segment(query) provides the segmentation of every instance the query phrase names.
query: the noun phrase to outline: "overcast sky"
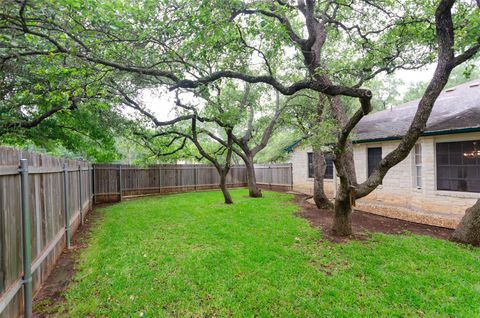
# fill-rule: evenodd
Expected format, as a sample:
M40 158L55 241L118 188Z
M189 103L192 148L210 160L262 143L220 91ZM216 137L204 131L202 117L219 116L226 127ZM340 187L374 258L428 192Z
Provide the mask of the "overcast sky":
M157 92L151 91L145 91L142 98L145 106L156 114L157 118L162 121L174 118L175 114L172 110L174 106L175 94L165 89L162 89ZM432 76L434 71L435 65L432 64L420 70L400 70L396 72L395 77L403 81L403 85L398 87L399 93L404 94L410 85L415 83L429 80Z

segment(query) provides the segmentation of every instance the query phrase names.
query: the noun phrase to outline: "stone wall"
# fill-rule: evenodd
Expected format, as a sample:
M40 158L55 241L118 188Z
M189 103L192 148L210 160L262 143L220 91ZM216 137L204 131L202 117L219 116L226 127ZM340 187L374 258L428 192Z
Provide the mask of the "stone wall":
M422 137L419 142L422 148L422 188L417 188L415 182L415 166L413 153L388 172L382 185L366 197L357 201L357 209L377 214L423 223L452 228L456 227L467 208L473 205L480 196L479 193L444 191L436 190L436 177L435 146L436 142L442 142L480 139L480 133L463 134L428 137ZM312 150L308 147L297 147L292 156L294 190L312 194L313 190L313 179L308 179L308 166L307 153ZM355 166L358 182L364 182L367 177L367 152L369 147L382 147L382 156L386 155L398 145L398 140L357 144L354 147ZM334 198L334 180L325 180L325 187L326 193L329 197Z

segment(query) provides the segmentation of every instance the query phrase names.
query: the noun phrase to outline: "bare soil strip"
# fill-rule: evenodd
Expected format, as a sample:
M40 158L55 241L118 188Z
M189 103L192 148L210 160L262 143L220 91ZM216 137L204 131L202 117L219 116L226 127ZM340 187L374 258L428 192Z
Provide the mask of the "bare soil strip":
M84 225L79 227L71 241L72 249L64 249L54 268L40 290L35 296L33 306L33 317L38 318L48 317L54 314L59 310L58 305L64 301L63 293L68 287L71 281L75 271L75 265L78 261L81 249L86 247L86 240L90 232L90 228L95 221L100 218L100 214L96 213L95 209L85 216ZM100 207L97 204L96 208Z

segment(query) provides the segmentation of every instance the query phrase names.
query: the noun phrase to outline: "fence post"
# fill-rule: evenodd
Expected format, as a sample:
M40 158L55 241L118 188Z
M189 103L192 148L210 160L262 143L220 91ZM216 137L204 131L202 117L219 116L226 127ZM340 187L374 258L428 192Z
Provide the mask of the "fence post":
M80 217L81 225L84 225L83 211L83 207L82 184L82 168L80 164L79 167L79 194L80 212Z
M270 191L272 189L273 173L272 167L269 164L268 168L269 174L269 187Z
M198 171L196 163L194 166L194 190L197 191L198 177Z
M92 188L92 168L90 164L87 171L87 177L88 195L88 200L89 212L92 208L92 193L93 195Z
M293 165L294 164L290 163L290 186L292 192L293 190Z
M32 318L32 284L31 261L31 239L30 216L28 173L28 159L21 159L19 171L21 178L21 195L22 217L22 240L23 246L22 250L23 254L23 277L24 299L24 317L28 318Z
M69 249L71 245L70 240L70 219L69 198L69 184L68 165L64 164L63 168L64 176L64 199L65 219L65 223L66 241L67 249Z
M159 188L159 194L161 194L161 189L162 183L161 174L162 176L161 171L161 165L159 165L158 168L158 172Z
M119 189L120 197L120 201L122 201L122 190L123 192L122 187L122 167L120 163L119 167L119 171L118 175L119 181Z
M97 191L95 184L96 182L95 177L96 179L95 169L95 165L96 164L92 165L92 178L91 183L92 181L92 187L93 203L96 204L96 189Z

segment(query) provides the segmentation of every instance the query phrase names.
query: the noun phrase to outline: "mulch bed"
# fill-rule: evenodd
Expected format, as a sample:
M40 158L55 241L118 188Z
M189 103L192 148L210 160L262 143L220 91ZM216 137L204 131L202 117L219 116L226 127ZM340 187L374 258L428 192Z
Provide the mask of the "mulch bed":
M375 232L379 232L387 234L402 234L406 232L410 232L414 234L427 235L436 238L447 240L451 237L453 230L446 228L427 225L390 218L377 215L361 211L355 210L352 216L352 222L353 234L348 237L340 237L331 235L331 230L334 214L333 210L323 209L318 209L315 205L311 204L306 201L310 197L305 195L295 195L294 202L301 207L301 211L296 214L306 219L314 226L322 229L322 236L327 239L333 242L344 242L350 240L363 240L368 238L368 233Z

